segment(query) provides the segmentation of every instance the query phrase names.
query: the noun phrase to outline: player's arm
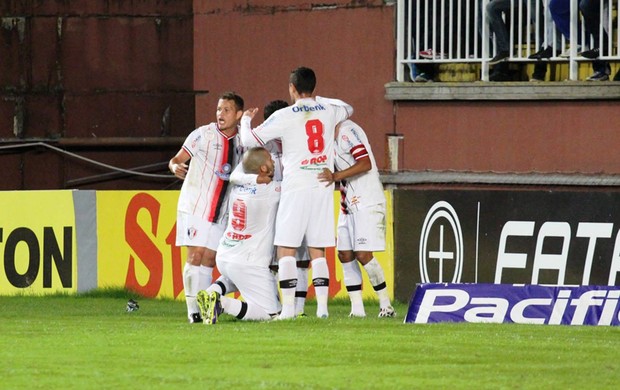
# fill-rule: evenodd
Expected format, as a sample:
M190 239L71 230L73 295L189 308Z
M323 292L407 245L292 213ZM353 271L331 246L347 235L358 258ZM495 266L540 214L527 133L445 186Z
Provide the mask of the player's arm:
M258 175L256 174L245 173L243 169L242 164L238 164L231 174L229 180L233 184L237 185L254 184L258 184L257 179Z
M254 117L258 111L258 108L253 108L245 111L241 119L239 135L240 135L241 143L246 147L264 146L269 139L264 139L257 134L256 129L252 129L251 125L251 121ZM261 128L264 124L258 127Z
M318 178L320 182L325 182L327 186L334 182L341 181L351 177L359 175L371 170L372 166L372 162L368 156L365 156L356 161L356 163L344 170L332 173L328 168L324 168L322 172L318 174Z
M238 164L229 177L229 181L233 184L237 185L256 184L269 184L272 180L272 178L267 176L250 173L246 173L243 169L242 164Z
M340 112L340 119L337 121L340 122L352 116L354 111L353 107L347 103L339 99L322 97L320 96L316 96L315 99L318 103L324 104L328 104L334 106L338 108Z
M189 153L183 148L181 148L174 157L170 160L168 165L169 169L177 178L182 179L186 178L188 167L187 162L191 157Z

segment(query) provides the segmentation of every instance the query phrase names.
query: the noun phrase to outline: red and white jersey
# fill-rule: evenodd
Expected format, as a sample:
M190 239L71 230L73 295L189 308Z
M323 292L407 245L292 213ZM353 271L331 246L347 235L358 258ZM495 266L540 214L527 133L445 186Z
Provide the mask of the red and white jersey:
M193 215L198 216L210 222L222 222L222 218L226 217L229 180L230 174L239 161L243 152L237 133L229 137L221 132L216 123L211 123L194 130L186 139L182 147L191 157L188 171L181 188L178 204L178 211Z
M229 207L229 218L226 230L220 241L217 251L219 261L235 262L254 266L269 267L273 256L275 221L281 189L279 182L273 181L268 184L254 184L236 185L231 188Z
M356 163L356 161L364 157L369 157L371 161L372 166L370 170L362 174L350 177L341 182L341 208L344 213L353 212L359 209L385 202L383 187L381 182L373 153L366 135L362 128L350 120L346 120L340 126L336 142L335 150L336 154L335 164L336 170L343 171Z
M250 118L246 116L242 117L240 134L244 146L264 146L269 140L280 139L282 143L282 162L284 173L282 184L282 191L301 190L325 185L318 181L317 175L325 168L333 170L334 156L334 131L336 124L347 118L352 112L352 107L346 104L336 105L320 103L311 98L299 99L295 104L277 111L273 114L262 124L255 129L251 129Z

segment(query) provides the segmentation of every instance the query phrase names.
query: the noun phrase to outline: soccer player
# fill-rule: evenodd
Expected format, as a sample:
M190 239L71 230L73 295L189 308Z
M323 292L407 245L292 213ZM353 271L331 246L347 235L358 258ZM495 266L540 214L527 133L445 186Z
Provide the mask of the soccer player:
M251 120L259 109L248 109L242 117L240 134L243 144L249 146L263 145L273 139L281 139L282 145L283 180L281 198L276 220L275 243L277 250L279 271L278 276L282 300L282 311L279 319L289 319L295 317L295 292L298 279L297 275L295 254L305 236L308 247L313 271L313 283L316 293L318 317L328 317L327 301L328 297L329 271L324 249L335 244L333 233L333 186L324 186L318 180L317 176L324 168L333 169L334 153L334 132L336 124L348 118L353 112L351 106L343 103L339 105L330 104L316 100L313 95L316 84L316 77L313 70L305 67L300 67L291 72L289 80L289 93L293 104L274 113L263 124L251 130Z
M243 112L244 102L242 98L233 92L226 92L219 97L216 115L217 121L198 128L191 132L178 152L169 162L169 169L177 177L183 180L177 207L176 246L187 246L187 257L183 272L183 280L189 323L202 323L196 300L197 293L211 284L217 246L225 228L227 219L228 179L230 173L239 160L242 149L239 144L238 125Z
M336 158L335 162L336 172L334 173L326 169L319 175L319 180L330 184L336 181L340 181L341 207L338 221L337 238L338 257L342 265L345 284L351 301L351 317L366 317L362 296L362 276L358 262L362 264L379 299L380 307L379 317L393 317L395 313L388 294L383 269L372 252L385 250L385 197L374 157L366 135L362 128L349 119L339 125L336 130Z
M231 189L229 211L230 216L226 229L217 249L217 266L222 275L216 284L198 293L198 304L205 324L216 324L219 315L223 312L244 320L267 320L275 317L280 310L276 280L269 268L273 255L274 224L279 200L280 182L272 181L274 170L274 163L269 152L260 146L249 150L244 154L242 166L245 173L257 174L266 184L254 184L234 185ZM240 292L243 300L221 296L234 289ZM228 291L222 291L226 285L233 287Z
M310 260L307 248L304 241L301 247L297 249L296 258L297 275L298 279L295 295L295 317L304 316L305 301L307 296L308 284L308 272ZM264 114L264 120L266 120L275 112L280 109L288 107L289 103L283 100L273 100L266 105L263 110ZM267 143L270 144L276 142L280 146L277 154L271 149L272 158L276 163L276 173L273 180L282 180L281 157L281 143L276 140L272 140ZM272 264L273 269L277 270L277 255L274 260L276 264Z

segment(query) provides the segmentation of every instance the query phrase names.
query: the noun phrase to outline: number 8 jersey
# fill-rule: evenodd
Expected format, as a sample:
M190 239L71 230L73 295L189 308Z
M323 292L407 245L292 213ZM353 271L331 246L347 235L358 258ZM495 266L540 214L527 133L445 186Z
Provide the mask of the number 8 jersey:
M333 171L334 163L334 131L336 124L346 119L353 110L350 106L345 103L329 99L317 98L317 102L311 98L298 99L295 104L277 111L273 114L262 124L255 129L251 129L250 118L246 116L242 117L240 133L244 146L261 146L273 139L281 139L282 145L282 158L283 174L282 191L301 190L325 185L318 181L317 175L325 168ZM342 103L337 105L329 104L330 101Z

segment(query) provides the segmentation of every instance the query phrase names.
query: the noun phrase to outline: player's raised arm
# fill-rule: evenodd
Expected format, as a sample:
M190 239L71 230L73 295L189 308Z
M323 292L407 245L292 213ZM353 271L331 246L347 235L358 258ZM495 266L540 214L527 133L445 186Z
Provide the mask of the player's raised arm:
M264 144L261 140L256 137L251 126L251 122L258 110L258 108L253 108L245 111L241 119L240 128L239 134L241 139L242 144L246 147L250 147L261 146Z

